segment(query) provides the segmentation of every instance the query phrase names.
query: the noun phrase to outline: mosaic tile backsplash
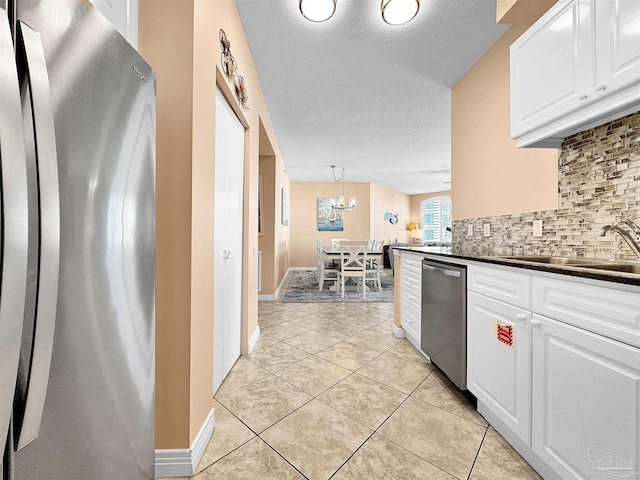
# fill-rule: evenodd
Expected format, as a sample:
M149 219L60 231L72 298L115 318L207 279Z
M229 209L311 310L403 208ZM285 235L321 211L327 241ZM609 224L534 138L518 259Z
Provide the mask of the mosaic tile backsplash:
M603 237L598 234L604 225L614 224L629 218L640 217L640 116L639 112L566 138L561 148L559 158L559 209L500 216L453 221L453 245L456 250L472 255L553 255L606 258L635 259L633 252L618 234L610 233ZM543 237L533 237L533 220L543 220ZM482 237L483 223L491 223L491 237ZM466 236L469 223L473 225L474 233L473 237ZM640 218L635 222L640 224Z

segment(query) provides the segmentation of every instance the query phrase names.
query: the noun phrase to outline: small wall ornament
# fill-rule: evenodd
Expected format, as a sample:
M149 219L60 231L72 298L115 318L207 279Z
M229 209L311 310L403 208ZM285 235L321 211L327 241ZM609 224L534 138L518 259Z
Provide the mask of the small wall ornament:
M393 225L396 225L398 222L399 213L394 214L390 212L386 212L384 216L384 220L387 221Z
M233 81L235 93L239 103L244 110L249 110L248 103L248 94L244 79L239 73L237 65L230 49L230 42L227 38L225 31L220 29L219 34L219 38L221 46L221 68L227 79Z

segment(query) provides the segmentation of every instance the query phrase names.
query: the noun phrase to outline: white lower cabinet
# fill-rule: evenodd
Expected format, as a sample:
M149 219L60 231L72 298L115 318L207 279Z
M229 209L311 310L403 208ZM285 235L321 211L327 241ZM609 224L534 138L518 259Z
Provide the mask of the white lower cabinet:
M469 276L479 281L468 283L468 389L478 398L478 406L498 431L547 479L640 478L640 349L637 344L640 331L640 292L618 289L606 282L579 283L566 276L544 277L507 269L469 265ZM500 283L501 271L506 275Z
M533 345L532 450L563 479L582 478L638 478L638 466L640 447L640 349L604 337L551 319L534 314Z
M530 445L531 411L530 405L531 397L531 372L530 312L522 309L469 291L467 300L468 370L468 389L525 443Z
M420 351L421 345L421 274L422 256L413 253L401 252L401 269L400 276L401 282L400 293L401 297L400 302L400 307L401 325L405 331L407 340Z

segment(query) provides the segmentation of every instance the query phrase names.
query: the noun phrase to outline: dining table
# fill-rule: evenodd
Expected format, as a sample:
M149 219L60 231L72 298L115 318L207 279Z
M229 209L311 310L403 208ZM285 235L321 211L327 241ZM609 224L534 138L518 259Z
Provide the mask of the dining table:
M328 245L326 246L322 246L323 253L325 254L327 260L333 260L335 264L340 262L341 249L339 245L332 246ZM382 249L373 250L370 246L367 250L367 260L376 261L378 262L378 265L382 265L384 252ZM351 290L356 289L356 285L347 285L345 290ZM337 282L328 289L331 291L337 291ZM369 287L365 285L365 289L369 291Z

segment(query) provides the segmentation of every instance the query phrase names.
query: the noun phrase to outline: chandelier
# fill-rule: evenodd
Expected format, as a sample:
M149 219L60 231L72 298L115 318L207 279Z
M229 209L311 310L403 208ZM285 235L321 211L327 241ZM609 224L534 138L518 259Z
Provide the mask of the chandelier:
M336 177L335 169L336 167L335 165L331 165L332 172L333 176L335 182L342 182L342 196L338 198L337 205L332 205L332 209L339 210L354 210L356 206L356 197L350 197L348 206L345 205L345 167L343 166L340 176Z
M417 15L420 5L420 0L381 0L381 10L382 18L388 25L403 25L409 22ZM299 8L302 15L307 19L314 22L323 22L331 18L335 14L337 0L299 0Z

